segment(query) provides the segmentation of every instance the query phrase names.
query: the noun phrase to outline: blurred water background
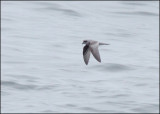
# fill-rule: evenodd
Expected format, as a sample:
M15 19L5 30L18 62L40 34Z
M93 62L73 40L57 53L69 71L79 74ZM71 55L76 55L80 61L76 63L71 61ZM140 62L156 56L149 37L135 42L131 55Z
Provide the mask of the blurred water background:
M16 113L21 112L92 112L122 112L144 112L159 112L159 1L1 1L1 12L1 112L12 112ZM102 42L108 43L111 45L99 47L102 63L97 62L91 54L91 56L88 67L86 66L83 60L82 51L83 48L82 41L86 39L90 39Z

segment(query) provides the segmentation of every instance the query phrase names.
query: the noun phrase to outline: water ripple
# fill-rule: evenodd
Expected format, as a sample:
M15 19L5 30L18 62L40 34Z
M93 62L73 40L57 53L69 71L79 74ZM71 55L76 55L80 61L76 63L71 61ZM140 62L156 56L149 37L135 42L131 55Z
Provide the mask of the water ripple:
M82 15L78 12L70 9L62 8L61 9L60 5L54 4L50 5L48 4L44 6L42 5L44 7L40 8L36 8L37 11L41 11L44 10L42 11L46 10L47 12L50 11L54 11L61 12L65 15L74 16L78 16L79 17Z
M136 6L134 5L140 6L144 6L148 4L146 4L141 2L137 2L129 1L130 2L124 1L126 2L122 2L122 4L127 5L133 5Z
M93 112L91 113L95 112L93 113L98 112L104 112L102 113L106 112L106 110L102 110L91 107L87 106L83 107L80 108L80 109L85 111L88 112Z
M14 20L10 18L6 18L2 17L1 20L4 21L10 22L14 21Z
M9 94L11 93L7 92L1 90L1 95L6 96L7 95L11 95Z
M16 89L20 89L23 90L21 89L28 90L33 90L38 86L34 85L28 85L20 84L16 82L10 81L3 81L0 83L4 86L12 87L12 88Z
M126 65L114 63L107 63L105 64L102 65L104 66L100 65L102 66L97 65L92 67L91 68L99 70L108 71L112 72L116 72L130 70L134 70L135 68L134 67L130 65Z
M156 107L159 107L159 105L155 104L142 104L141 107L138 107L138 105L135 109L135 107L130 110L133 110L135 112L143 112L144 113L145 112L150 113L151 111L151 110L155 109L154 113L155 111L157 114L158 111ZM152 111L152 113L153 113L153 112Z
M129 15L133 15L146 16L158 16L160 15L152 12L140 11L135 11L133 12L115 12L113 13L120 14Z
M41 85L27 84L22 84L12 81L3 81L1 82L2 86L10 87L14 89L22 90L26 91L24 90L49 90L54 88L58 86L56 85L43 85L39 86Z
M45 110L41 112L45 113L43 112L49 113L53 113L55 111L51 110Z

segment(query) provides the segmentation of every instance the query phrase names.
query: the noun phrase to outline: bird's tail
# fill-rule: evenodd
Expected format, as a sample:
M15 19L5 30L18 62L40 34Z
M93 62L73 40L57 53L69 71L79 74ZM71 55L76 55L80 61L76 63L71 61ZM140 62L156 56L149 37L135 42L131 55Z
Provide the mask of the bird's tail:
M99 43L99 45L109 45L111 44L103 43Z

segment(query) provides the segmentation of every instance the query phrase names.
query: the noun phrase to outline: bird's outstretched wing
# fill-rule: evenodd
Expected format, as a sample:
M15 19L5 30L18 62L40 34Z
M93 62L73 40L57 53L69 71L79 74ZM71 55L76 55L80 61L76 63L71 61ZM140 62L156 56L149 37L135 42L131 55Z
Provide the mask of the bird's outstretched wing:
M97 61L101 62L101 60L98 48L99 44L97 43L90 45L90 49L93 55Z
M83 56L85 64L87 65L89 61L90 56L90 52L89 45L85 45L83 49Z

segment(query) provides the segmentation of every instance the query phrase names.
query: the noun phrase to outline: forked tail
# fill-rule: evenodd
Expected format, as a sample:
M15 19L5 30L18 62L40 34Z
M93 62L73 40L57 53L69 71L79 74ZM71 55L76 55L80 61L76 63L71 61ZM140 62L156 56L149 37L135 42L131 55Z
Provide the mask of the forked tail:
M99 45L109 45L111 44L103 43L99 43Z

